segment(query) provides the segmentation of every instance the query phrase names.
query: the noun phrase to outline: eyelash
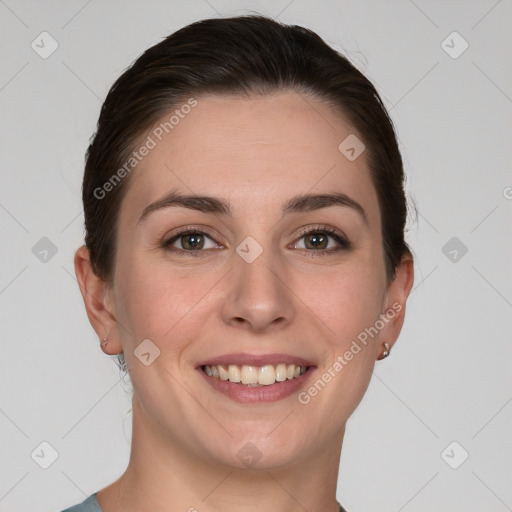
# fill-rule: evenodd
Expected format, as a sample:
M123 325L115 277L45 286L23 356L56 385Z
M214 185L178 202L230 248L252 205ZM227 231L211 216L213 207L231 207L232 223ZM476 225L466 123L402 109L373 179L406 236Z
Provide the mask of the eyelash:
M308 235L318 233L324 233L335 240L339 245L334 248L320 250L306 249L297 249L307 253L312 257L324 256L336 253L343 250L347 250L351 248L351 243L346 236L342 234L337 230L329 226L317 225L318 226L306 228L300 231L297 241Z
M323 256L335 253L342 250L347 250L351 248L351 243L347 238L332 227L319 225L312 228L306 228L300 232L297 241L308 235L318 233L324 233L335 240L339 245L334 248L320 250L308 249L297 249L309 253L312 257L319 256ZM205 255L207 250L185 250L172 247L172 244L177 241L180 237L192 234L198 234L209 238L213 241L215 240L201 229L185 228L174 235L162 243L162 248L178 255L197 257ZM223 245L215 243L222 248Z
M180 231L175 234L170 238L163 242L162 247L164 249L178 255L197 257L204 256L206 255L206 250L185 250L172 247L172 244L180 238L180 237L192 234L198 234L206 237L213 241L215 240L209 235L201 229L197 228L189 227ZM218 245L222 246L216 242L214 242Z

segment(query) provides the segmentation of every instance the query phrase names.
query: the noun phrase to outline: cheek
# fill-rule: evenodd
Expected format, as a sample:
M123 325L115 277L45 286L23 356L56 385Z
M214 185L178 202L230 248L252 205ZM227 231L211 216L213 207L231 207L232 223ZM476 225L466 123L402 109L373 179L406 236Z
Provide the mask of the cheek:
M335 411L334 417L347 419L359 403L370 382L378 347L378 336L372 328L379 319L385 291L385 286L381 270L377 267L370 266L361 261L322 278L318 276L313 280L317 285L312 287L309 279L297 285L297 292L311 313L310 317L316 320L325 337L325 349L321 367L317 369L316 379L303 397L301 403L317 402L315 406Z
M163 261L153 261L141 254L119 264L116 300L119 306L116 310L119 322L126 326L129 344L137 343L147 338L153 340L161 348L166 340L173 339L173 344L165 344L167 351L170 347L173 352L180 349L180 337L176 335L192 320L196 320L208 306L208 292L220 278L214 271L196 276L193 269L178 272Z
M297 279L294 286L295 293L320 322L333 346L337 350L342 350L366 328L374 324L379 317L385 294L385 283L380 270L362 259L337 270L332 270Z

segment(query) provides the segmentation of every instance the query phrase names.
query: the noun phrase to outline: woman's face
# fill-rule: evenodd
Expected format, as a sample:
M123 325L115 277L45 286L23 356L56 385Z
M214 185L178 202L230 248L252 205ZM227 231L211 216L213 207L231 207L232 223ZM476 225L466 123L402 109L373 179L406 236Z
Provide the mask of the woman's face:
M397 302L404 292L387 283L383 253L379 207L364 153L354 160L362 146L342 142L355 131L331 108L307 95L284 93L263 97L197 97L197 104L160 140L149 132L156 144L133 171L120 209L113 285L108 291L108 307L117 323L111 336L121 341L139 407L133 408L146 430L195 457L236 467L252 466L268 468L311 458L341 443L345 422L361 400L384 342L393 343L399 332ZM292 364L308 370L297 378ZM230 381L265 382L259 387Z

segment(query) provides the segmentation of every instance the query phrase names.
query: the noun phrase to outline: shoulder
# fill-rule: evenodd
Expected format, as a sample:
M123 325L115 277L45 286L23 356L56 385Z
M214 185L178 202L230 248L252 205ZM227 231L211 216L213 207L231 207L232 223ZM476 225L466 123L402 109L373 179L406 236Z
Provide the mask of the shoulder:
M82 502L78 504L66 509L60 512L102 512L102 510L98 503L96 496L97 493L94 493Z

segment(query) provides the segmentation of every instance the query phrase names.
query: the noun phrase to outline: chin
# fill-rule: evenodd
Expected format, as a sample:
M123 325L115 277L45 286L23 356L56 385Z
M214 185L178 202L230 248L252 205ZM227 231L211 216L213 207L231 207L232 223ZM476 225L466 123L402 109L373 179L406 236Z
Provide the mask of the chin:
M299 439L295 437L295 433L285 429L281 432L277 433L278 428L269 435L270 430L260 434L250 433L235 433L225 444L221 444L215 439L211 439L211 456L221 464L236 470L271 470L295 463L304 456L305 439Z

